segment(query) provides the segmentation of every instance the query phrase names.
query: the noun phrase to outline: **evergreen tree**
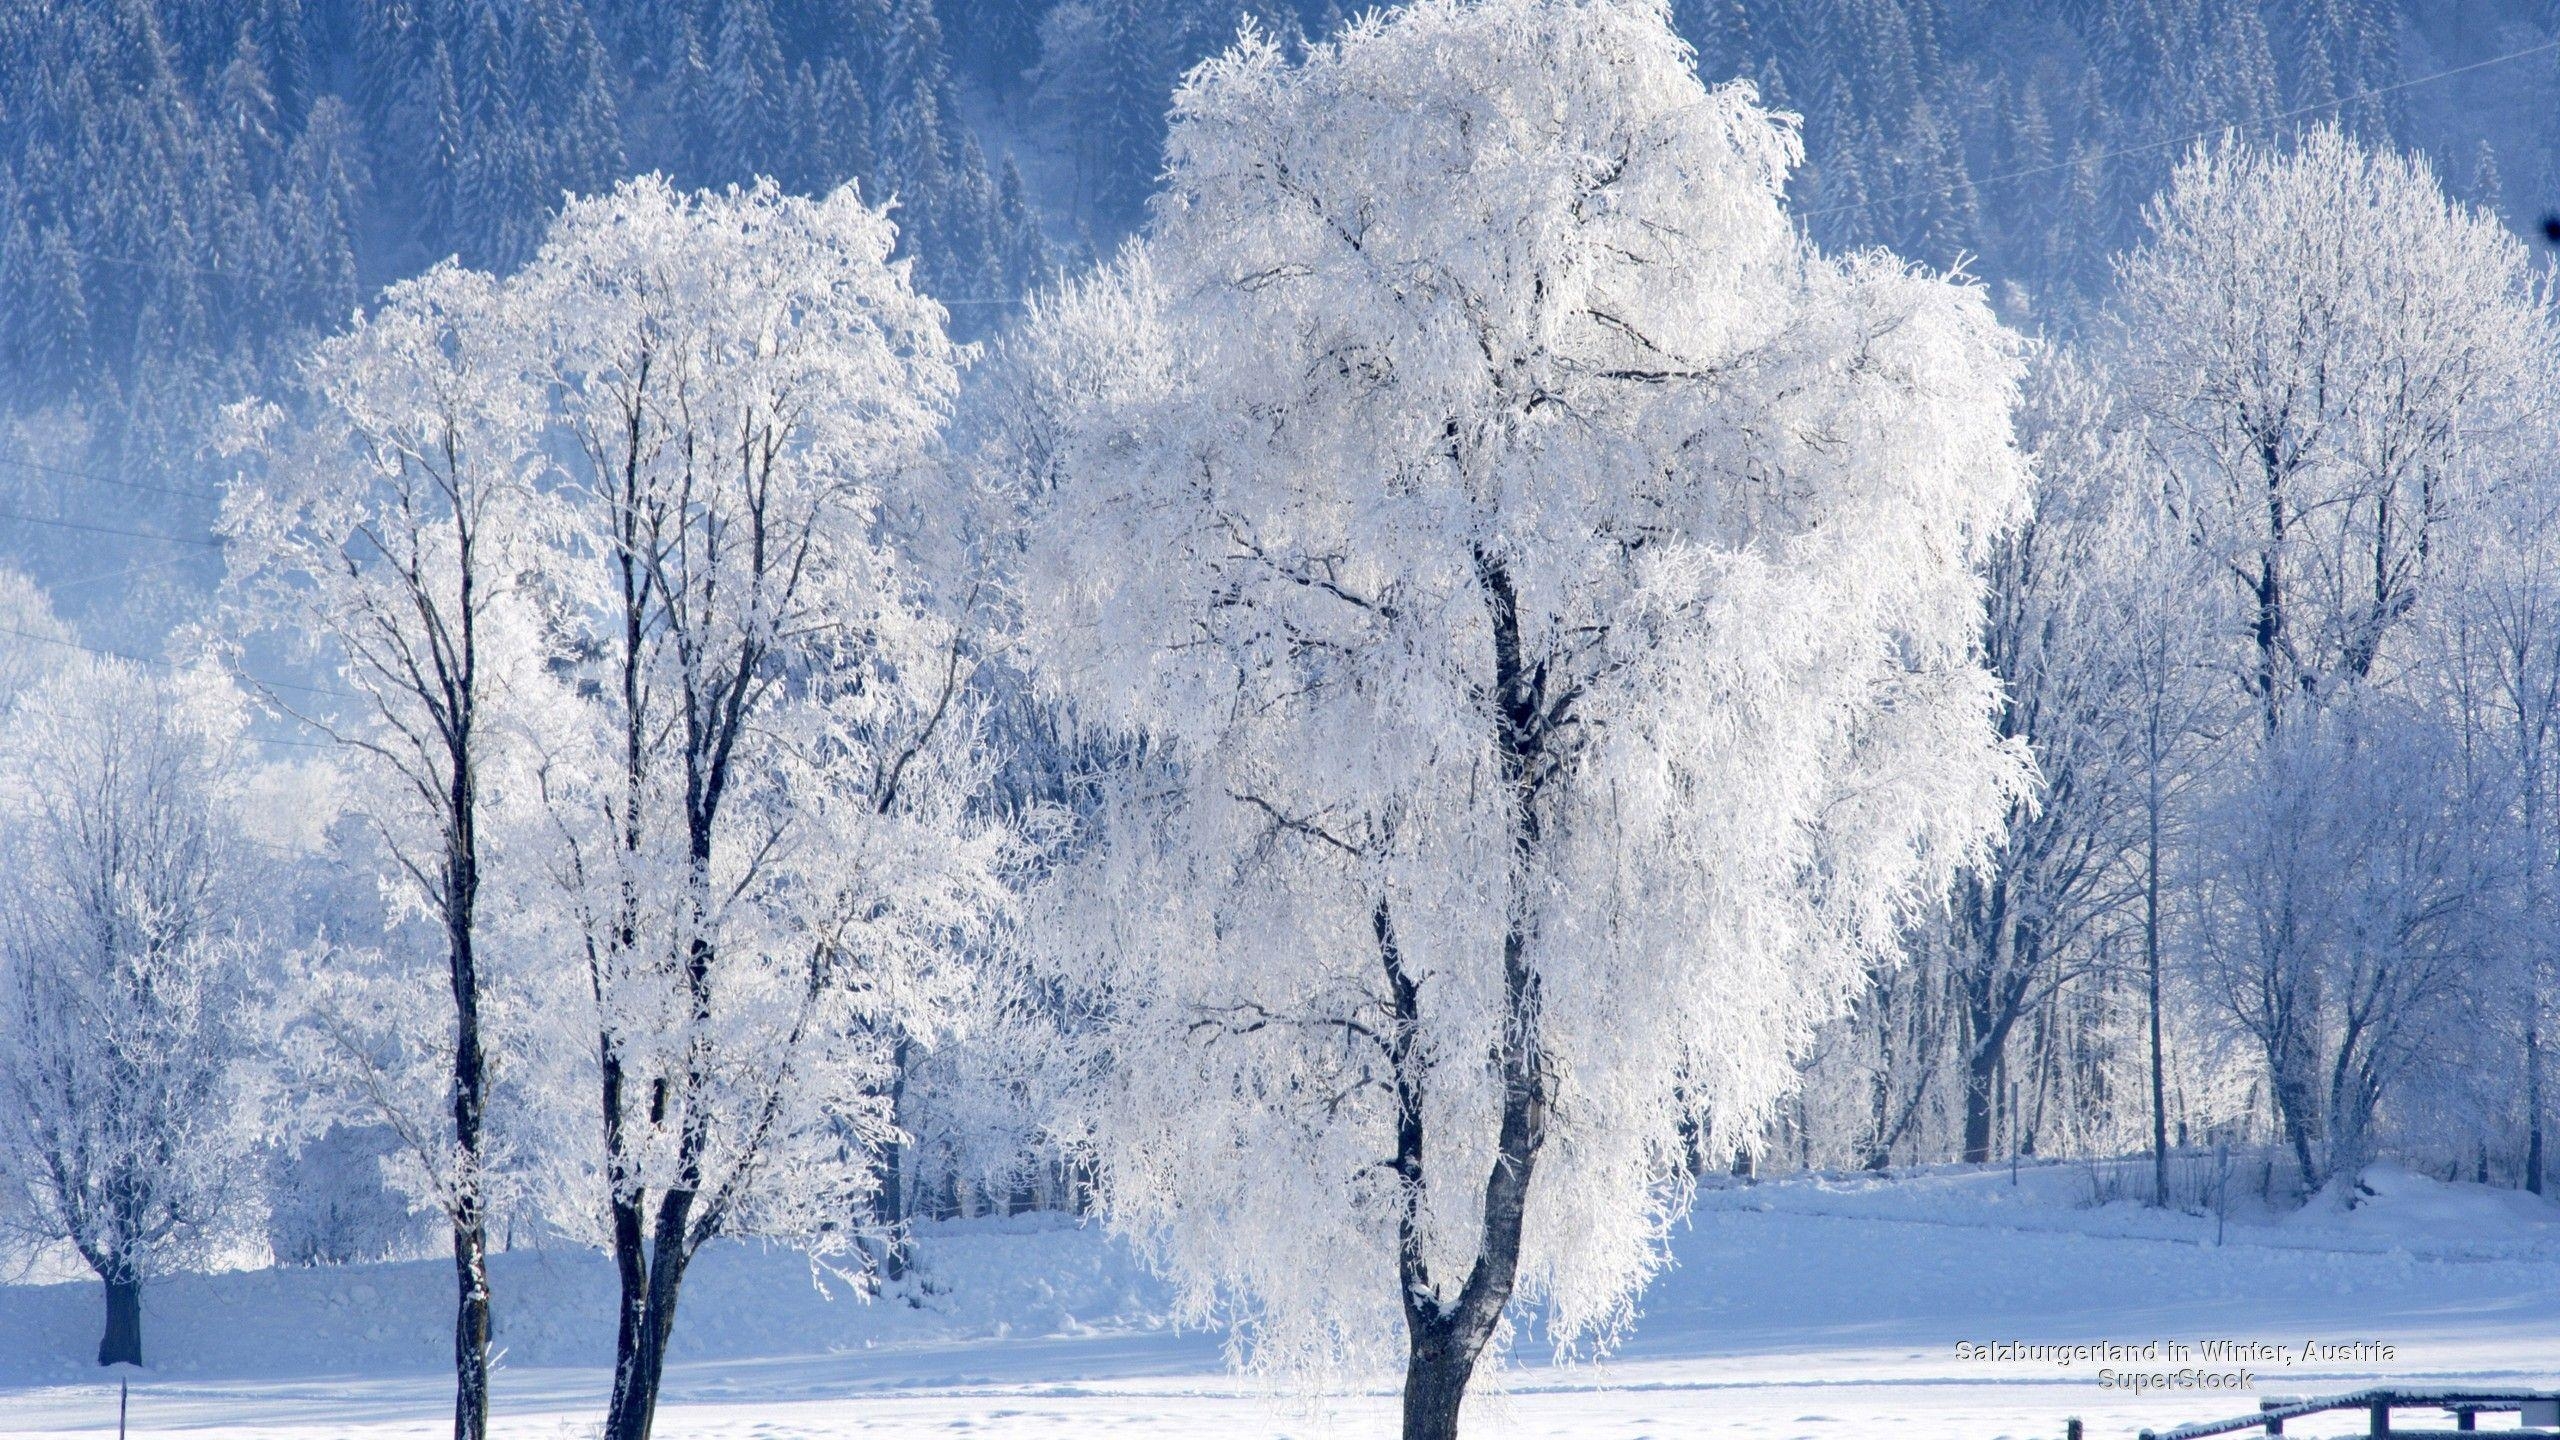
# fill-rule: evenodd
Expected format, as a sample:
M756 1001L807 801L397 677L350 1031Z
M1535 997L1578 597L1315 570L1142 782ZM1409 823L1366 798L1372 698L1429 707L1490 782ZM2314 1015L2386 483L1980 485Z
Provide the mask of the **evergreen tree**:
M34 373L61 388L76 383L89 366L91 339L89 307L79 258L64 227L57 225L46 228L37 258L25 351Z
M222 73L216 102L221 121L252 181L272 180L282 153L280 108L269 78L267 60L248 23L240 26L231 59Z
M786 129L781 122L786 102L787 75L770 16L761 0L729 0L721 13L710 64L714 80L707 119L727 172L721 180L742 180L755 171L773 168Z
M1022 174L1012 155L1007 155L1000 169L997 200L997 222L1000 241L1001 287L997 294L1006 299L1022 296L1046 281L1050 268L1047 244Z

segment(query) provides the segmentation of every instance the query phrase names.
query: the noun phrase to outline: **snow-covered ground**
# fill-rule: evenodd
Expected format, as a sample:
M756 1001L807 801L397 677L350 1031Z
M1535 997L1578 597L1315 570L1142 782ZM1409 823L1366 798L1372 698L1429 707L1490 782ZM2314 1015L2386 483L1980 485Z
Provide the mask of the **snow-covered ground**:
M2053 1437L2077 1414L2097 1437L2252 1410L2260 1397L2342 1390L2374 1381L2560 1386L2560 1204L2381 1169L2362 1207L2231 1221L2217 1246L2214 1220L2087 1205L2088 1172L2058 1165L2024 1172L1929 1170L1888 1179L1802 1179L1708 1192L1631 1339L1604 1365L1516 1364L1475 1434L1627 1440L1637 1437ZM1354 1437L1391 1433L1392 1401L1384 1387L1308 1411L1225 1374L1218 1337L1170 1332L1158 1319L1163 1292L1101 1237L1050 1217L934 1227L923 1242L924 1292L867 1306L818 1294L796 1257L736 1247L707 1256L689 1284L659 1432L688 1440L953 1435L992 1437ZM238 1274L166 1283L148 1294L147 1338L156 1366L135 1384L133 1434L292 1440L434 1436L448 1431L449 1379L440 1371L450 1269L424 1264ZM526 1439L593 1435L601 1407L608 1270L594 1256L502 1256L498 1434ZM95 1341L97 1294L87 1285L0 1288L0 1436L114 1433L114 1396L82 1362ZM2280 1345L2286 1358L2238 1365L2165 1360L2116 1368L2251 1370L2253 1389L2137 1394L2100 1385L2100 1360L1971 1360L1959 1345L2210 1342ZM2297 1358L2312 1343L2346 1347L2336 1359ZM2359 1428L2343 1415L2304 1434Z

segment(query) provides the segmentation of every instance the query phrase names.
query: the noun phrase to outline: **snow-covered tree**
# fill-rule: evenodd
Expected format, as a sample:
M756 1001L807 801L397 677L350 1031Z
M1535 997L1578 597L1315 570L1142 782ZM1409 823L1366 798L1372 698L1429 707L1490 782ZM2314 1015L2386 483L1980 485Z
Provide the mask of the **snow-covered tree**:
M2469 955L2462 888L2477 876L2433 806L2470 807L2473 786L2448 769L2447 742L2402 692L2425 607L2439 598L2451 541L2534 439L2552 351L2549 299L2524 246L2493 217L2448 199L2424 162L2318 129L2284 151L2229 145L2192 154L2148 213L2152 235L2120 262L2120 360L2164 488L2198 549L2222 576L2205 639L2258 716L2254 739L2234 742L2203 865L2205 966L2220 1007L2262 1053L2278 1119L2306 1187L2316 1188L2367 1159L2374 1108L2405 1064L2395 1057Z
M904 1046L933 1040L967 979L962 961L1002 904L1011 831L972 806L988 775L969 680L964 606L910 538L957 502L930 453L958 386L940 307L913 291L889 221L847 186L822 199L785 198L772 186L685 195L653 177L570 205L509 297L536 336L568 468L540 561L560 679L527 718L537 752L509 807L542 874L524 913L553 916L551 948L569 964L596 1086L584 1108L602 1121L592 1195L620 1277L611 1440L648 1435L685 1267L710 1239L735 1232L788 1238L824 1255L847 1243L892 1132L892 1064Z
M2303 717L2248 763L2205 815L2212 837L2197 895L2200 969L2208 998L2262 1057L2277 1125L2306 1191L2354 1183L2374 1153L2384 1108L2443 1026L2460 1013L2464 978L2479 969L2480 913L2494 880L2477 845L2473 795L2449 729L2380 696Z
M2513 1104L2524 1136L2518 1181L2531 1192L2543 1193L2548 1159L2548 1047L2552 995L2560 976L2552 951L2560 883L2553 839L2560 796L2560 495L2531 478L2502 491L2460 538L2450 596L2429 618L2422 681L2462 737L2463 754L2481 794L2474 840L2491 851L2484 862L2504 883L2494 954L2501 962L2475 972L2470 1028L2524 1058L2521 1094L2510 1070L2471 1067L2466 1075L2495 1100L2466 1119L2506 1125Z
M2124 704L2131 675L2121 641L2132 633L2117 603L2128 578L2119 566L2129 508L2143 499L2122 494L2128 476L2099 378L2066 351L2041 355L2021 418L2022 439L2037 476L2035 514L1996 546L1989 564L1984 659L2002 680L2001 733L2033 747L2042 782L2033 798L2021 797L1987 868L1959 879L1951 920L1949 969L1964 1021L1961 1158L1976 1163L1991 1159L1997 1090L2013 1028L2096 959L2093 930L2120 899L2118 860L2132 840L2122 822L2138 778L2138 715Z
M2370 678L2430 582L2440 534L2524 440L2550 352L2547 299L2525 246L2492 216L2448 200L2423 159L2366 148L2333 129L2317 129L2284 152L2230 144L2191 155L2147 213L2152 234L2120 262L2121 371L2150 426L2149 440L2198 541L2236 589L2229 660L2272 733L2290 711Z
M338 742L356 778L352 805L373 827L390 867L384 878L439 926L446 1018L430 1022L415 995L381 1001L419 1023L394 1027L398 1041L430 1055L434 1094L366 1086L409 1137L425 1183L449 1220L457 1273L456 1440L475 1440L486 1431L489 1330L486 1139L491 1062L483 1018L488 966L481 948L485 786L504 730L505 698L539 657L517 612L530 560L540 453L537 399L522 346L525 327L490 277L448 264L388 290L376 312L315 350L293 415L270 403L237 406L230 443L248 464L224 504L235 625L247 634L281 636L320 662L336 686L270 692L268 700ZM432 1106L450 1117L442 1142L425 1113Z
M201 1262L256 1196L242 1178L260 1126L248 977L251 860L235 811L241 779L238 710L218 676L160 676L130 662L77 657L0 704L0 859L10 879L0 898L0 1188L0 1220L26 1228L38 1242L67 1244L103 1283L107 1310L98 1363L142 1363L140 1289L151 1277Z
M1154 1246L1194 1314L1227 1313L1252 1357L1284 1368L1404 1357L1404 1434L1450 1437L1470 1378L1520 1302L1544 1301L1560 1342L1615 1333L1652 1269L1698 1132L1718 1151L1752 1143L1808 1037L1997 830L2026 768L1993 731L1977 566L2027 498L2009 427L2020 357L1976 290L1873 253L1834 260L1806 248L1781 203L1797 139L1742 86L1703 87L1662 6L1640 0L1426 0L1351 24L1296 65L1258 36L1194 72L1177 96L1167 185L1143 239L1105 272L1044 303L1034 321L1083 404L1039 476L1023 585L1030 646L1089 729L1136 739L1046 928L1055 981L1071 993L1092 1078L1065 1107L1115 1224Z

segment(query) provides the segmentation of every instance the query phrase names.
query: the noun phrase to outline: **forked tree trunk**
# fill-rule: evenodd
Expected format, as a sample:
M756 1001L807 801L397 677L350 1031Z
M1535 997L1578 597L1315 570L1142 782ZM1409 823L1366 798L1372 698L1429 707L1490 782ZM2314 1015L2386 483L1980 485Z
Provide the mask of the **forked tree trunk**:
M666 1352L672 1332L680 1286L685 1269L684 1216L690 1205L672 1205L662 1200L653 1249L645 1266L647 1277L639 1305L625 1308L626 1321L636 1322L625 1332L635 1347L631 1353L618 1357L604 1440L647 1440L653 1430L655 1405L660 1393Z
M104 1367L120 1363L142 1365L140 1287L139 1278L126 1271L102 1276L105 1301L105 1326L98 1352L98 1364Z

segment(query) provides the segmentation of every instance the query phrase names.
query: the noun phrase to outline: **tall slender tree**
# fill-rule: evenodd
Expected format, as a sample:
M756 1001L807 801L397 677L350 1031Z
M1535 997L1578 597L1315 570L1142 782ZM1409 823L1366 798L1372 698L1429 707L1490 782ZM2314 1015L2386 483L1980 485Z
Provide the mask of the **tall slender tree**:
M487 1136L492 1067L483 1015L488 963L482 947L486 785L505 732L506 695L538 660L519 614L541 455L520 335L489 277L447 264L389 290L375 313L316 349L294 418L272 403L236 407L230 446L247 464L224 504L233 621L245 636L280 636L301 646L336 683L322 692L272 690L269 698L337 743L362 781L358 805L397 870L390 877L439 923L450 1012L443 1077L450 1147L417 1156L449 1225L456 1275L456 1440L478 1440L487 1430L490 1329Z

